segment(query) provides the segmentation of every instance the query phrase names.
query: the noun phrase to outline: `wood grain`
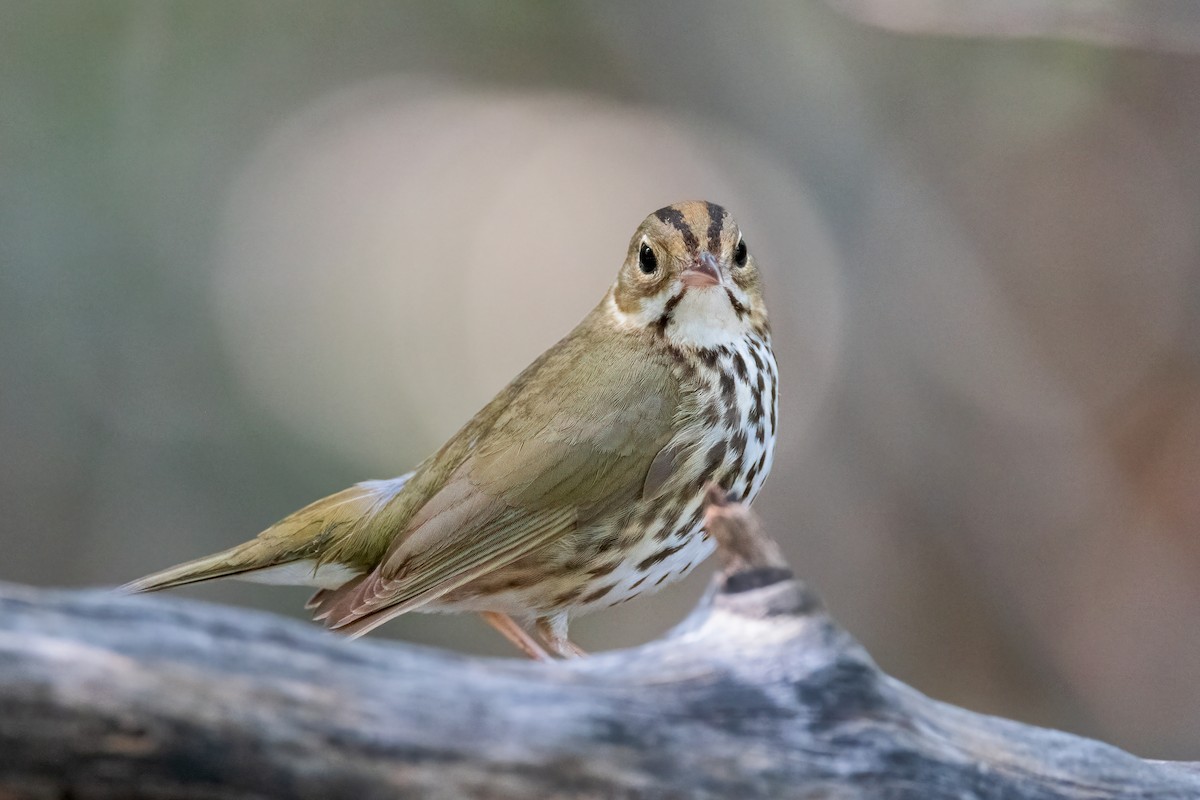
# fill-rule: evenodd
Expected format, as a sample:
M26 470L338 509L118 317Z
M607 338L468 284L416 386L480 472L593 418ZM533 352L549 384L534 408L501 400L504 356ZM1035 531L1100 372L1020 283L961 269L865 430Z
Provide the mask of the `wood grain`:
M1096 741L973 713L928 698L880 672L865 651L828 616L741 507L715 504L709 525L721 543L725 567L694 614L665 639L636 649L551 664L465 657L437 650L367 640L349 641L308 625L268 615L167 597L123 597L104 592L50 591L0 583L0 798L695 798L1200 798L1199 765L1147 761Z

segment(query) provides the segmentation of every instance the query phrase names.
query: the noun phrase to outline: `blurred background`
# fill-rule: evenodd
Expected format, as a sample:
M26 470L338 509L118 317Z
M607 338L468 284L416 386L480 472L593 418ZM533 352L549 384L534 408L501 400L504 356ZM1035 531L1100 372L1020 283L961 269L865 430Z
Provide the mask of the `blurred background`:
M756 507L797 568L887 671L933 696L972 708L1099 737L1147 757L1200 759L1200 59L1200 7L1193 2L815 0L753 4L276 2L2 0L0 25L0 579L52 586L109 585L240 541L306 502L360 480L406 472L600 300L641 217L672 201L705 197L729 207L764 269L784 392L776 468ZM702 574L664 593L576 623L577 640L590 649L630 646L661 634L689 611L706 580ZM478 653L511 655L508 645L476 618L411 615L386 625L381 634ZM307 590L226 583L179 592L299 616Z

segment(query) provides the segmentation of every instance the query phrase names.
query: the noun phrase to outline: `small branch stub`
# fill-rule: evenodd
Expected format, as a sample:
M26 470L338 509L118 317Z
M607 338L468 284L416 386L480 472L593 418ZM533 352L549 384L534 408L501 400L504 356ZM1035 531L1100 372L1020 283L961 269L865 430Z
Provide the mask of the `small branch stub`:
M819 598L796 579L777 543L766 536L758 519L746 506L732 501L729 495L717 484L711 482L706 489L705 527L717 543L721 567L718 577L718 592L714 602L717 606L755 616L771 616L782 613L804 614L823 608ZM747 602L733 596L770 587L776 589L763 597L747 598ZM763 600L771 600L765 607Z

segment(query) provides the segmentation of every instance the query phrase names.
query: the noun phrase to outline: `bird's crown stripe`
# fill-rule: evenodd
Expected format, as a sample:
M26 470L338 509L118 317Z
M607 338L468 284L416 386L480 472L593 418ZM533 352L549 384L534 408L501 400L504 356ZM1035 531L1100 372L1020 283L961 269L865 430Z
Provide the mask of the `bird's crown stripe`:
M693 250L698 247L698 240L694 232L685 219L681 211L673 207L665 207L655 212L655 216L665 224L669 224L676 228L682 236L686 245Z
M707 231L708 247L710 253L718 254L720 250L720 241L724 219L726 212L721 206L706 201L706 205L710 220Z

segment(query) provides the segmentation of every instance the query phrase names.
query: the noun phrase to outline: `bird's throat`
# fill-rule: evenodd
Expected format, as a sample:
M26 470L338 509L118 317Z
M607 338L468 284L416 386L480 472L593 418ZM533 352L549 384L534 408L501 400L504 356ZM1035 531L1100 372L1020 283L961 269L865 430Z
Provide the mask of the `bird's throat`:
M663 329L664 335L676 344L700 348L708 348L731 345L744 339L751 329L749 316L724 287L714 286L705 288L694 287L685 290L671 310L669 319Z

